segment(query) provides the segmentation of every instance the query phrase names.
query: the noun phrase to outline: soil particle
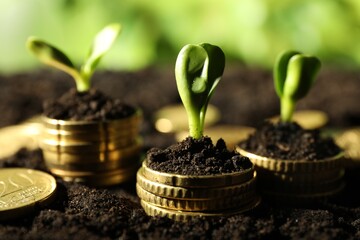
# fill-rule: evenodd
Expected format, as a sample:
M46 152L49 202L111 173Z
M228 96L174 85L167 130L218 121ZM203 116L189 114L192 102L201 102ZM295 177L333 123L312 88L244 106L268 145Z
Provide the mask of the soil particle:
M67 120L80 120L91 121L119 119L129 116L134 113L135 109L117 99L113 100L105 95L97 89L91 89L87 92L77 92L76 89L71 89L59 98L55 100L46 100L43 106L45 116L56 119Z
M185 175L207 175L227 173L238 172L251 168L252 164L248 158L240 155L234 151L228 151L225 143L223 139L218 140L215 146L213 144L211 139L205 136L199 139L193 139L192 137L188 137L184 140L163 150L157 148L153 148L148 151L147 160L148 165L151 169L164 172Z
M331 138L322 138L319 130L306 130L302 128L295 122L285 123L279 122L274 124L270 122L266 121L259 129L246 140L240 143L240 147L250 152L263 156L277 159L292 160L306 159L307 160L319 160L334 156L342 151L334 142Z

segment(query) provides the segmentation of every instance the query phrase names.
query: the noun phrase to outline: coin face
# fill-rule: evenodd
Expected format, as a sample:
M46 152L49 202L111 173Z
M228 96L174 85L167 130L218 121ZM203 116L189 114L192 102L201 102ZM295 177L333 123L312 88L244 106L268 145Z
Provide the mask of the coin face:
M5 168L0 170L0 220L12 219L32 210L37 205L46 205L51 201L56 189L56 182L53 176L40 171L23 168Z
M315 129L320 128L324 126L328 123L329 119L327 114L321 111L315 110L299 110L293 113L293 121L298 123L299 125L305 129ZM279 116L277 116L270 118L270 122L271 121L275 122L279 120Z
M155 128L160 132L167 133L174 132L183 131L188 129L188 125L187 114L185 109L183 105L179 104L175 105L167 106L159 110L154 116L155 120ZM206 113L205 122L205 126L209 126L215 123L219 120L220 116L220 112L216 107L212 105L208 105Z

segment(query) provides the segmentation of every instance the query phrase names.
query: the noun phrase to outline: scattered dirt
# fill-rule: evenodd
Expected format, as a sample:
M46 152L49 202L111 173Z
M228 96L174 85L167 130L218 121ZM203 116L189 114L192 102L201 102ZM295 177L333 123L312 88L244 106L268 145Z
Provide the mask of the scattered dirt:
M93 88L86 92L77 92L75 88L72 88L58 99L46 100L43 107L45 116L55 119L68 120L76 120L93 121L104 120L102 121L125 118L136 112L134 108L122 102L118 99L114 100L108 97L100 91Z
M252 167L251 161L246 157L242 156L234 151L228 151L225 143L223 139L218 140L215 146L213 145L212 140L208 137L203 137L197 140L190 137L187 137L186 139L163 150L162 149L154 148L150 149L147 154L147 162L149 167L154 170L170 173L185 175L206 175L239 172Z
M0 223L0 239L360 239L360 195L359 190L360 168L347 168L345 175L346 187L340 196L310 207L298 208L279 206L263 201L261 205L252 211L231 217L208 220L199 218L187 223L175 222L165 218L152 218L147 216L141 208L135 192L135 180L109 189L97 189L70 183L65 183L58 178L58 194L55 202L44 209L37 209L33 214L14 221ZM165 148L175 143L174 135L156 133L151 119L155 111L168 104L180 103L173 73L173 67L164 69L148 69L134 73L120 72L99 72L94 75L94 87L114 98L142 108L144 115L142 130L145 142L144 152L152 147ZM220 109L222 116L221 123L225 123L258 127L265 118L279 114L279 102L273 89L270 71L238 67L225 68L225 74L210 102ZM0 75L0 111L3 115L0 119L0 127L18 123L42 112L42 104L44 100L57 98L73 87L73 79L62 73L47 70L8 76ZM360 111L358 105L360 101L360 72L331 70L325 70L321 72L315 87L305 99L299 102L298 109L316 109L326 111L330 117L329 127L334 128L357 126L360 122ZM24 150L5 160L0 160L0 167L8 167L19 166L45 170L41 152Z
M277 159L292 160L320 160L337 155L341 150L334 142L332 138L322 138L319 130L305 130L295 122L285 123L282 122L272 123L266 120L263 125L259 128L246 140L239 144L242 148L250 152L263 156Z

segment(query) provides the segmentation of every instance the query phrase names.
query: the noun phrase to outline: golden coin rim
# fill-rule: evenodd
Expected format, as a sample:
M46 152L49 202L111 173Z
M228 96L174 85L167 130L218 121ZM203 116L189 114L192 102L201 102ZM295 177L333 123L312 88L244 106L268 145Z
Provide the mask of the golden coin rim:
M255 197L253 201L244 206L237 208L231 209L224 211L202 212L193 212L179 211L166 209L153 205L152 204L142 200L140 202L147 215L152 216L157 216L166 217L176 221L180 221L184 222L189 221L195 218L202 217L206 218L225 217L234 216L232 215L240 214L244 212L249 211L255 208L259 205L261 201L261 197Z
M263 169L257 169L257 171L259 175L259 179L262 181L269 181L289 183L300 184L317 184L317 183L341 178L343 177L345 173L345 169L344 168L340 168L338 169L327 171L322 171L315 174L313 173L299 173L301 174L295 173L297 174L291 173L279 173L266 170L262 171L261 170Z
M197 176L193 175L183 175L167 173L153 170L146 166L147 159L145 159L142 164L143 170L143 175L151 181L160 183L172 186L185 187L206 187L204 188L213 187L220 187L225 186L234 185L246 182L253 178L254 169L254 165L250 168L240 172L220 174L208 175L201 175Z
M345 185L346 185L344 181L342 181L337 188L334 188L333 190L321 192L313 193L291 193L285 192L271 191L267 191L265 190L261 191L263 195L270 199L275 199L291 203L291 201L295 201L293 202L299 201L300 203L303 201L305 202L310 200L310 201L314 200L321 199L333 196L339 193L344 189Z
M27 173L36 174L36 176L41 177L46 180L49 184L49 188L47 192L40 195L36 196L34 201L30 203L23 203L16 206L3 209L0 209L0 220L9 218L13 219L19 216L17 214L25 213L32 210L36 205L44 206L52 201L55 195L57 186L55 178L51 175L47 173L38 170L23 168L2 168L0 170L0 176L3 176L4 173L1 172L5 171L10 172L15 172L11 174L19 173Z
M291 160L275 159L262 156L249 152L237 146L235 150L242 155L248 157L256 166L256 168L261 168L276 172L293 173L303 173L318 172L336 169L343 166L343 162L344 152L340 152L340 153L332 157L315 161L303 160Z
M174 198L188 200L193 199L191 200L197 199L197 200L214 198L221 197L231 196L241 194L255 189L256 185L256 172L254 172L254 177L248 181L244 183L238 185L234 185L222 187L208 188L191 188L177 187L159 183L151 181L143 175L143 168L141 167L137 173L137 184L145 190L153 194L161 197L170 198Z
M54 151L50 151L46 149L42 149L45 161L56 162L60 164L78 163L82 163L87 162L87 163L96 162L120 161L123 159L127 159L135 156L141 153L142 148L143 144L143 140L140 138L138 138L136 143L130 146L111 151L104 151L96 153L88 152L90 153L85 153L82 151L75 153L60 152Z
M122 128L126 129L132 125L138 125L142 118L142 112L140 109L136 109L132 115L125 118L113 120L103 121L85 121L63 120L55 119L44 116L42 118L45 128L52 129L68 131L81 131L79 132L90 130L97 130L102 131L105 129L109 131L113 129L118 130Z
M91 171L69 171L61 169L54 168L50 168L51 173L57 176L63 177L67 177L88 178L100 178L112 176L117 175L126 175L130 174L135 176L136 172L141 164L138 162L134 162L134 164L129 166L112 170L108 171L97 171L99 172Z
M116 141L92 142L71 142L54 140L44 139L40 142L40 148L50 151L57 152L70 153L85 152L89 152L94 153L106 151L113 151L117 150L131 146L137 142L137 136L123 139Z
M145 190L136 183L136 191L139 198L154 205L164 208L169 209L180 211L206 211L225 210L233 208L237 206L244 205L252 200L256 195L255 190L244 193L239 195L222 197L218 198L208 199L200 199L202 200L194 199L189 200L181 199L167 198L158 196L149 192Z

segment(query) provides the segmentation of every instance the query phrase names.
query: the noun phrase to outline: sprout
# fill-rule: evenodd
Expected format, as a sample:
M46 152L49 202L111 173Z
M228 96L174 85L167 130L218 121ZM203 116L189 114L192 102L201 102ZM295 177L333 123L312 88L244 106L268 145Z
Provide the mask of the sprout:
M274 69L274 83L276 92L280 99L281 105L281 122L291 122L296 102L307 95L315 80L315 77L321 66L320 60L313 56L305 55L299 52L293 51L287 51L280 55L276 62Z
M178 55L175 68L175 75L179 94L187 113L189 126L189 135L194 138L197 139L201 138L203 134L205 115L210 98L222 76L225 65L225 56L222 50L218 47L207 43L196 45L190 44L183 47Z
M109 50L119 33L121 29L121 25L115 23L107 26L103 29L96 35L89 53L80 69L81 70L76 69L70 59L60 50L48 43L35 37L29 37L26 44L28 49L35 54L36 57L42 62L46 64L61 70L67 73L73 77L76 83L76 87L78 92L85 92L89 90L91 86L90 80L100 60L105 53Z

